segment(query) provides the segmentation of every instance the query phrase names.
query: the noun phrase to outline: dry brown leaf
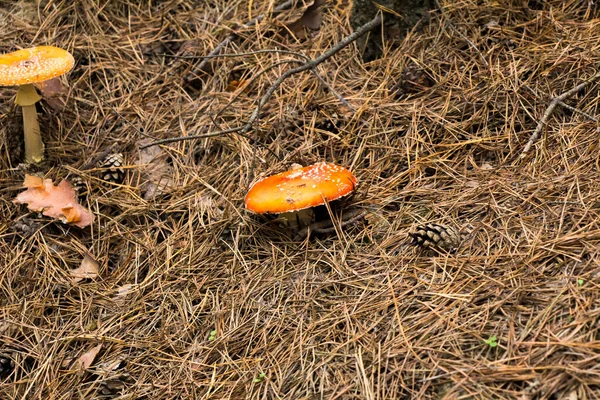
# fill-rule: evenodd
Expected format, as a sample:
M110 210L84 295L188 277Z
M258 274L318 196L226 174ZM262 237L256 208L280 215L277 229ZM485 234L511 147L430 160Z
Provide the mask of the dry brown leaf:
M320 29L322 21L322 13L321 6L325 4L325 0L314 0L312 4L309 6L301 17L287 26L288 30L294 34L298 38L305 38L307 35L306 30L316 30Z
M27 190L17 195L17 197L12 202L16 204L27 204L28 208L33 211L42 212L43 215L59 219L66 224L72 224L82 228L90 225L93 219L93 215L78 203L75 192L71 184L67 181L63 180L55 187L50 179L43 180L36 176L26 175L23 185Z
M79 267L70 271L70 274L72 278L71 281L74 283L78 282L84 279L92 278L96 278L98 275L98 271L99 263L93 258L89 254L85 254L83 259Z
M85 369L89 368L94 361L98 353L101 349L102 348L102 344L98 344L98 345L94 347L82 355L78 360L79 365L81 369Z
M64 95L68 93L68 87L64 86L59 78L55 78L40 82L34 83L35 87L39 89L41 93L44 98L53 97Z
M167 156L159 146L155 145L140 150L137 163L141 168L141 173L143 181L141 188L143 192L143 198L148 200L168 191L174 187L173 176L173 169L166 161ZM148 141L140 141L138 145L142 146L148 143Z
M61 97L67 94L69 89L62 82L60 78L54 78L49 80L40 82L34 83L34 86L40 91L42 96L46 102L54 111L59 112L63 110L65 105L65 101Z

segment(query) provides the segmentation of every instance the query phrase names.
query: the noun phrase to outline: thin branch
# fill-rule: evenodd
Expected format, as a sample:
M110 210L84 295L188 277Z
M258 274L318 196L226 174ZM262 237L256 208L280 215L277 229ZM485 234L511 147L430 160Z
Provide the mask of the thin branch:
M248 132L257 118L261 109L273 94L286 79L291 76L298 73L314 68L334 55L342 49L359 38L363 35L381 24L382 19L380 14L379 14L369 22L362 26L354 32L346 37L333 47L332 48L315 59L305 63L301 66L288 70L277 79L269 88L262 98L247 122L242 128L241 132Z
M253 76L251 80L247 85L251 85L255 81L261 76L267 72L281 65L292 63L303 63L299 60L282 60L267 67L263 69ZM219 117L223 112L235 102L243 92L243 89L233 96L233 97L227 104L216 113L215 118Z
M349 109L354 112L356 112L356 111L347 101L344 97L340 94L322 77L320 75L317 71L316 68L312 68L311 71L320 81L339 101Z
M225 58L232 58L263 54L272 53L291 55L297 56L301 58L308 59L308 57L300 53L294 51L277 49L264 49L260 50L238 53L226 53L213 55L203 56L188 56L172 55L163 53L161 56L169 58L186 59L196 59L200 58L204 59Z
M535 130L530 137L523 150L520 157L523 158L527 156L527 154L534 143L538 139L539 135L542 130L547 124L548 120L552 114L557 105L558 105L568 98L572 96L590 84L600 79L600 73L598 73L580 84L566 92L556 97L551 101L542 118L539 122Z
M216 132L201 135L171 138L157 141L145 146L157 145L193 139L197 139L217 136L234 133L247 133L257 119L261 110L273 94L286 79L293 75L307 70L311 70L331 57L366 33L375 28L381 24L381 15L378 15L369 22L359 28L354 32L343 39L332 48L315 59L306 62L300 66L286 71L271 85L261 99L251 115L245 125Z
M200 58L231 58L270 53L293 55L304 60L305 62L309 62L311 59L307 56L301 53L287 50L273 49L265 49L261 50L239 53L229 53L212 55L199 57L195 56L183 56L164 54L161 56L181 59ZM345 98L334 89L318 72L315 67L310 70L330 92L344 105L352 111L356 110L347 102ZM256 80L262 74L275 67L284 63L290 63L295 62L300 63L303 61L297 60L289 60L285 61L279 62L261 71L253 77L252 81ZM217 113L217 117L226 109L237 99L238 95L236 95L232 100Z
M446 20L447 25L466 41L475 51L478 54L485 66L489 68L489 64L481 52L475 44L455 26L453 24L450 19L447 15L445 9L441 5L438 0L435 1L437 7L439 8L443 16Z
M211 58L219 54L222 49L232 40L236 38L237 34L235 33L231 33L209 53L209 55L204 58L184 79L184 83L188 82L194 79L195 74L196 75L207 65ZM295 2L295 0L288 0L273 9L273 14L287 9L291 7ZM251 20L242 26L242 28L248 28L254 26L265 18L265 14L262 14Z
M561 100L558 104L566 108L575 113L578 113L591 120L597 123L598 119L595 117L579 109L574 107L567 104L562 101Z
M579 109L574 107L567 104L563 101L559 101L558 104L572 111L573 112L580 114L589 119L597 123L599 120L595 117ZM533 89L529 86L525 84L521 83L523 86L533 93L536 97L540 98L541 96Z
M141 149L147 148L155 145L159 145L188 140L209 138L212 137L220 136L232 133L238 133L245 127L241 126L242 127L236 127L216 132L212 133L179 137L170 138L159 140L139 147Z

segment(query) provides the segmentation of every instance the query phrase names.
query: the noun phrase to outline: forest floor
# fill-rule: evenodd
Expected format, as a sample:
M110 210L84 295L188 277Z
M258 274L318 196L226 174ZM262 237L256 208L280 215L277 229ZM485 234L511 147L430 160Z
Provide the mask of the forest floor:
M0 52L45 44L69 49L77 63L63 79L67 91L38 103L46 156L40 165L23 165L21 110L13 104L14 86L0 89L0 399L588 399L600 397L600 184L599 83L591 82L553 110L527 154L521 154L553 98L594 77L600 64L600 13L596 1L445 0L404 40L389 45L380 59L363 63L358 42L352 43L315 68L288 77L270 97L247 134L227 134L144 147L160 139L207 134L244 125L269 87L287 70L320 55L351 33L349 1L328 1L318 12L300 1L285 11L273 13L277 1L146 1L0 0ZM319 215L332 215L338 229L299 240L276 220L245 211L245 192L259 177L320 161L334 162L351 170L358 179L357 192ZM80 183L79 201L95 215L91 227L69 226L14 203L26 174ZM432 222L461 232L463 241L455 252L414 247L409 234ZM105 161L113 153L123 154L123 175L107 169ZM235 34L218 57L197 66L232 30ZM343 228L339 219L355 209L367 215ZM263 13L267 17L253 26L241 26ZM89 275L78 276L82 263Z

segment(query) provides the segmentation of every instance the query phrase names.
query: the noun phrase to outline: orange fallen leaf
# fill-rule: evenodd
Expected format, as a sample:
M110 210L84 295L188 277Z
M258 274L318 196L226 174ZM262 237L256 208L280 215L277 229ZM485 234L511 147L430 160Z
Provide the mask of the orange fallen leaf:
M59 184L54 186L51 179L44 180L36 176L26 175L23 185L27 190L19 194L13 201L13 203L20 204L27 204L28 208L33 211L42 212L43 215L59 219L66 224L72 224L82 228L90 225L93 219L93 215L78 203L75 192L71 184L67 180L62 180Z
M239 87L243 88L243 92L247 93L248 91L248 87L246 87L248 83L248 81L243 79L241 80L231 80L228 85L226 89L229 92L233 92L237 90Z
M85 254L83 259L79 267L70 271L71 279L73 283L79 282L84 279L93 278L98 277L98 271L99 263L88 254Z
M94 361L97 355L101 349L102 348L102 344L98 344L98 345L94 347L82 355L78 360L79 365L81 369L85 369L89 368Z

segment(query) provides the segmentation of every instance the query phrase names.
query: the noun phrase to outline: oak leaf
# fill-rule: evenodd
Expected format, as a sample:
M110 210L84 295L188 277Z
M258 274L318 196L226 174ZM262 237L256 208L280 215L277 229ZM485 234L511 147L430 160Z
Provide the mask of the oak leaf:
M71 184L67 181L63 180L56 186L53 184L51 179L43 179L36 176L26 175L23 185L27 190L18 194L12 203L19 204L27 204L29 210L40 212L46 216L59 219L66 224L72 224L82 228L90 225L93 219L93 215L78 203L75 192Z

